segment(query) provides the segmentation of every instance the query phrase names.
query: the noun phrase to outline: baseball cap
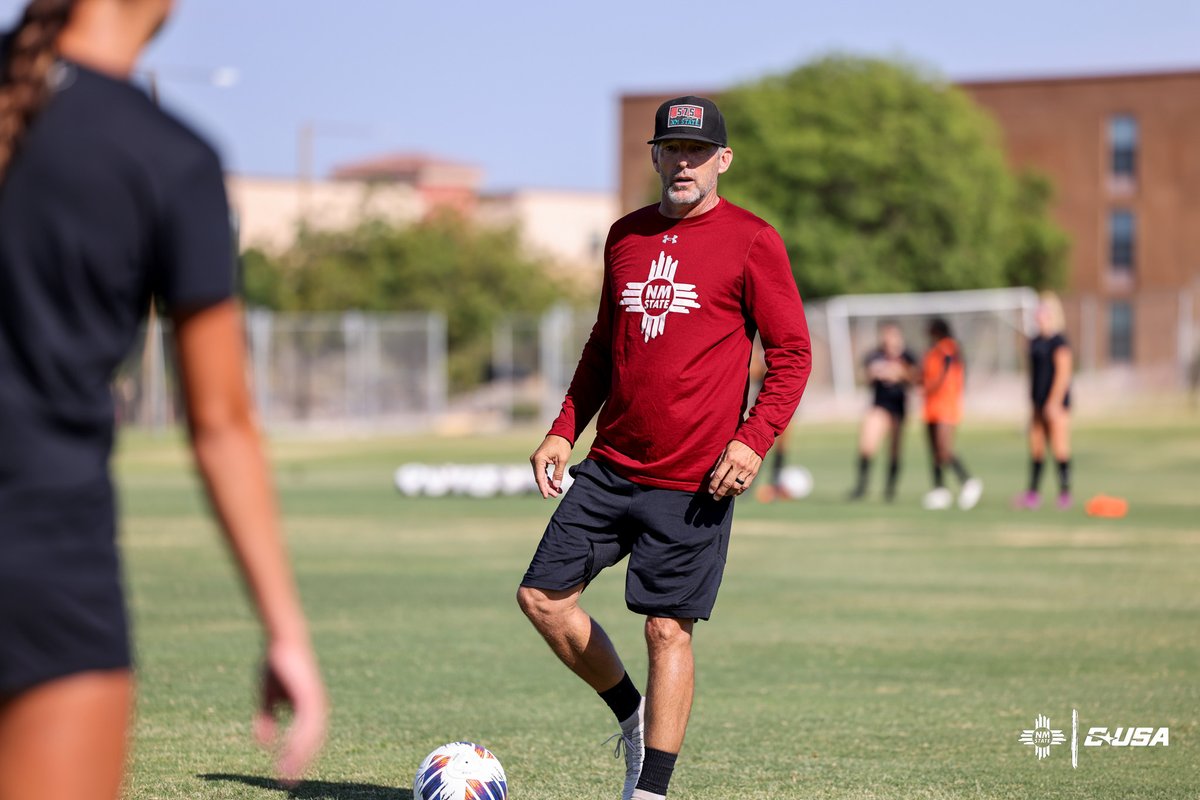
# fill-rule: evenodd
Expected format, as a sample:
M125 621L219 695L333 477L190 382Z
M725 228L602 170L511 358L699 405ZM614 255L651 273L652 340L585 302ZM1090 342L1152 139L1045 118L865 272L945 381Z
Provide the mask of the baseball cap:
M684 96L665 101L656 112L654 138L647 143L651 144L670 139L684 139L701 141L723 146L727 146L727 137L725 121L720 111L711 99L695 96Z

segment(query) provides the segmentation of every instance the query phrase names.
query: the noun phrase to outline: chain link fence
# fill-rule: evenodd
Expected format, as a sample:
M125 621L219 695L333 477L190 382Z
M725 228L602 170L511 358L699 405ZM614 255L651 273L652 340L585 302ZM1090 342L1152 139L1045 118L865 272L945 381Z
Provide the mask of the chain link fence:
M252 309L246 316L248 376L261 423L268 429L420 429L438 421L447 412L446 325L443 316L425 313L403 314L288 314ZM173 359L174 346L170 323L152 317L141 333L133 357L122 366L112 384L119 422L154 429L166 428L182 419Z
M555 417L595 318L595 309L558 306L541 315L509 315L494 327L487 381L466 393L448 397L446 320L438 314L287 314L253 310L246 317L250 380L261 421L269 429L394 430L464 430L501 429L521 424L545 425ZM972 310L949 296L928 295L928 314L918 310L921 295L894 297L877 309L845 297L809 303L806 310L812 340L813 367L801 414L808 419L847 418L860 414L866 399L859 366L876 339L880 320L898 319L912 351L920 356L927 346L924 325L937 312L949 318L968 360L967 407L983 416L1017 416L1026 413L1025 331L1030 325L1028 302ZM1064 303L1082 401L1097 408L1114 407L1143 392L1200 391L1200 282L1190 292L1138 292L1124 309L1113 299L1090 295L1067 296ZM119 422L158 430L174 424L183 417L175 388L171 326L153 318L112 384Z

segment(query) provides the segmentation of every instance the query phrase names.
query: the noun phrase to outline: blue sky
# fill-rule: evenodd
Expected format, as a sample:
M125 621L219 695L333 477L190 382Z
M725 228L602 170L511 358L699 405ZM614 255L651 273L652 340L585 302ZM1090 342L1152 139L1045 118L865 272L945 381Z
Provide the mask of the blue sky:
M299 128L307 121L317 122L314 150L318 175L346 160L395 150L417 150L475 163L487 170L487 187L615 188L617 99L624 92L718 88L793 66L829 51L907 57L955 79L1200 67L1200 3L1195 0L965 2L961 0L770 2L755 0L653 4L614 0L588 4L564 2L472 3L449 0L178 0L176 16L147 54L145 64L161 70L163 101L214 139L231 169L255 174L294 175ZM198 68L237 67L242 79L230 89L216 89L194 79ZM12 25L23 2L0 0L0 26Z

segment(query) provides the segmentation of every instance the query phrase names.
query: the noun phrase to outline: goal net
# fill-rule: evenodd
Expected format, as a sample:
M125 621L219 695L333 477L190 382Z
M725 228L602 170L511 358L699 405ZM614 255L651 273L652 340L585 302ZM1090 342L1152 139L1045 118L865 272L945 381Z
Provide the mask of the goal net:
M1031 288L1014 288L925 293L909 293L841 296L829 299L810 318L816 347L822 338L829 356L829 386L834 400L841 406L854 403L859 395L863 358L878 344L880 323L890 320L898 324L903 332L907 348L920 358L929 345L927 325L935 317L945 318L961 347L967 369L967 400L970 405L1002 411L1022 398L1027 337L1033 333L1037 295Z

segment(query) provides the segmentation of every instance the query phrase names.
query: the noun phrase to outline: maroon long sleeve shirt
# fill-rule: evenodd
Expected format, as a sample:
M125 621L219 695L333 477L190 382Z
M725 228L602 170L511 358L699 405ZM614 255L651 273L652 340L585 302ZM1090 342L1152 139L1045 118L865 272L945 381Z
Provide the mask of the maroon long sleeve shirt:
M781 237L767 222L722 199L714 208L695 218L675 219L662 216L656 204L631 213L612 225L605 250L605 273L598 315L557 418L549 431L573 442L599 410L596 438L589 454L635 484L694 492L702 486L729 440L738 439L763 457L794 415L811 371L811 348L803 306ZM762 337L767 367L763 385L748 415L746 411L752 343L757 331Z

